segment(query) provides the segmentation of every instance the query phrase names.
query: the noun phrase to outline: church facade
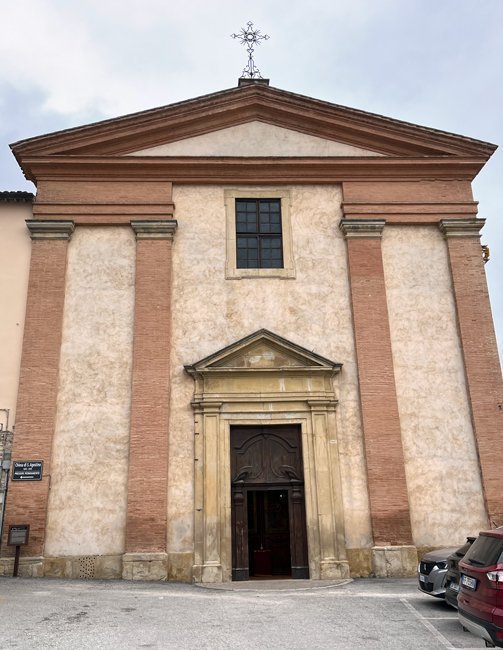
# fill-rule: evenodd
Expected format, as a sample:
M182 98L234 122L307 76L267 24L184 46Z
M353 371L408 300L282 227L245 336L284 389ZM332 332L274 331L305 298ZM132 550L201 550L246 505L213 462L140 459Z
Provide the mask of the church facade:
M6 506L0 572L11 573L14 548L6 543L9 525L30 525L29 542L20 555L22 575L220 582L272 575L326 580L359 575L397 576L414 574L419 550L462 543L466 535L503 522L503 480L496 451L501 435L501 375L480 245L480 220L470 184L496 148L491 144L323 102L270 87L264 80L249 80L232 89L145 112L26 140L11 146L19 164L38 189L27 226L32 242L12 457L13 462L41 461L40 480L10 480Z

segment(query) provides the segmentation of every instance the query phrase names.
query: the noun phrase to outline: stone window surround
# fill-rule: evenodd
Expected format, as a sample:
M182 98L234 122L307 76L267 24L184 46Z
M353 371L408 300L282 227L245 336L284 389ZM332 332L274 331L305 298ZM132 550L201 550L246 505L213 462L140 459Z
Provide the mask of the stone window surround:
M280 190L263 187L254 187L250 189L243 187L224 190L224 198L226 214L226 270L225 275L226 279L260 278L261 277L290 279L295 277L291 228L291 218L290 214L291 194L290 190ZM281 199L282 230L283 244L283 268L237 268L236 253L235 198L270 199Z

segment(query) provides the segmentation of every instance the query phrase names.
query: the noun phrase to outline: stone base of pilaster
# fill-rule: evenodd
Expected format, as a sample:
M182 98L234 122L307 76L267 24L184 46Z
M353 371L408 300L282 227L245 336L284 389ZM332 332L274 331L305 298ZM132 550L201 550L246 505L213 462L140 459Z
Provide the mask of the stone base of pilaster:
M167 580L168 574L168 553L126 553L123 557L122 578L128 580L144 580L148 581L163 580Z
M346 579L350 578L350 569L348 561L340 561L335 559L333 560L322 560L320 563L320 580L333 580Z
M196 583L219 583L224 582L223 571L221 564L205 564L203 565L194 565L192 568L192 580Z
M375 577L383 578L400 577L408 577L416 575L417 570L418 556L416 547L411 545L404 545L402 546L376 546L371 549L372 573Z

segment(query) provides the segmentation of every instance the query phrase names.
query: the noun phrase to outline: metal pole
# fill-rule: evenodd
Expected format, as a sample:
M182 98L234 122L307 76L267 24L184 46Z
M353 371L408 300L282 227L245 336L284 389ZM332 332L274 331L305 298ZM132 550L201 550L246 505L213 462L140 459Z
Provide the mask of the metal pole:
M3 535L3 529L5 514L6 504L8 491L9 481L10 463L10 459L3 462L9 465L4 468L5 472L5 489L3 495L2 509L0 519L0 551L1 551Z
M14 562L13 577L17 577L18 576L18 572L20 555L20 545L16 545L15 558Z
M3 451L0 457L0 495L3 495L2 505L0 515L0 551L1 551L3 531L3 527L7 496L9 476L9 472L11 464L12 432L9 431L9 423L10 409L5 408L1 408L0 412L5 413L5 429L3 429L3 423L0 427L4 436L4 440Z

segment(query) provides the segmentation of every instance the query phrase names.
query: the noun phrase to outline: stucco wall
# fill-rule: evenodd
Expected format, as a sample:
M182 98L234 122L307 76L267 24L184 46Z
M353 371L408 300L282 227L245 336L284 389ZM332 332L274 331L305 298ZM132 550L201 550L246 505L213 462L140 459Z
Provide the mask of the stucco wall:
M45 551L48 556L111 554L123 552L127 489L127 464L128 452L134 297L135 242L130 228L80 228L76 229L69 246L59 389L46 544Z
M0 306L1 312L0 345L1 354L0 361L0 409L9 409L9 428L12 430L14 424L21 357L31 248L31 241L25 220L32 218L32 204L22 204L0 203ZM0 424L6 425L6 414L0 411Z
M386 226L382 245L394 365L414 541L416 545L449 546L461 544L467 534L475 534L487 525L482 496L482 489L470 415L445 242L438 228L434 226L412 227Z
M184 373L182 365L192 363L261 328L266 328L309 349L344 365L339 381L338 431L347 545L356 548L370 545L370 528L364 459L359 411L355 357L351 320L345 243L337 226L340 217L341 190L335 186L291 187L292 238L296 271L295 279L265 278L225 279L225 251L226 225L223 187L175 186L173 193L179 227L175 239L173 254L173 334L169 485L168 497L170 517L168 551L191 551L193 516L194 417L190 404L194 389L193 380Z
M335 387L338 398L337 423L347 548L359 548L372 545L347 271L346 246L339 228L341 194L339 186L290 187L295 278L225 279L225 220L224 188L213 186L175 186L174 196L179 224L173 248L173 333L168 512L168 551L189 553L193 548L193 517L194 417L190 405L195 385L182 368L263 327L344 365ZM125 518L134 294L134 236L128 228L77 228L69 247L69 254L60 381L46 548L47 555L113 554L123 552ZM416 545L451 545L486 525L455 318L445 243L436 227L385 227L383 239L383 255L394 362L414 538Z
M247 123L226 128L215 132L202 135L137 151L128 155L143 156L381 156L382 154L343 143L301 133L292 130L258 121L252 121Z

